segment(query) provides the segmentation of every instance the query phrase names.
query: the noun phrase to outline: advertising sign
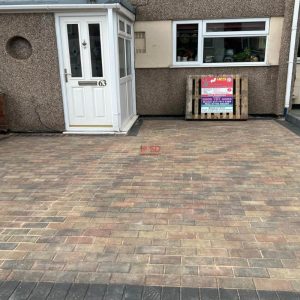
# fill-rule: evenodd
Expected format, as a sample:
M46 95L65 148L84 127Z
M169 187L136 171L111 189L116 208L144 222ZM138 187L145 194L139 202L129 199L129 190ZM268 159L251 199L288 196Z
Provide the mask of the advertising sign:
M207 76L202 78L202 86L201 113L233 113L233 102L234 104L233 95L233 76L213 77L215 76Z

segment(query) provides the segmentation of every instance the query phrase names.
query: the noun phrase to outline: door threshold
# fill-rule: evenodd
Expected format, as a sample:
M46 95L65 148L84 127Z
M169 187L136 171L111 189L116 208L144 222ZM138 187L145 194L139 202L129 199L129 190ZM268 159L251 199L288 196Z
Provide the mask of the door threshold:
M68 135L111 135L109 136L116 135L126 135L127 133L128 132L123 132L105 131L64 131L63 134Z
M70 135L127 135L128 133L139 117L138 115L135 115L127 122L125 127L121 130L123 131L107 131L103 130L99 131L95 130L88 130L88 128L85 130L78 130L64 131L63 134Z

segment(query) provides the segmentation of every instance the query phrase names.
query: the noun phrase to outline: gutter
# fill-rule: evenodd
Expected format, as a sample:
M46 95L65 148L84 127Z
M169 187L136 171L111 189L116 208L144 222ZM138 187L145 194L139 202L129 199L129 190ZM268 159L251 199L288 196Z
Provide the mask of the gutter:
M0 7L0 11L4 13L6 12L25 11L53 11L71 9L77 10L82 9L120 9L121 5L118 3L114 3L116 4L46 4L18 5L1 5Z
M291 37L290 51L288 65L288 72L286 89L285 104L284 115L286 116L289 110L291 100L293 75L295 60L295 56L297 37L298 23L300 7L300 0L295 0L292 28Z

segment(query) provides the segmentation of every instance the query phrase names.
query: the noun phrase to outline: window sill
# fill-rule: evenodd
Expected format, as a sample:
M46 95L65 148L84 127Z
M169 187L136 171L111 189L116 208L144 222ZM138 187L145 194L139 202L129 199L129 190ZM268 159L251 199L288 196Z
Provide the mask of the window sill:
M271 66L271 65L264 62L260 62L262 63L216 63L210 64L212 63L202 64L174 64L169 67L171 68L214 68L221 68L244 67L264 67Z

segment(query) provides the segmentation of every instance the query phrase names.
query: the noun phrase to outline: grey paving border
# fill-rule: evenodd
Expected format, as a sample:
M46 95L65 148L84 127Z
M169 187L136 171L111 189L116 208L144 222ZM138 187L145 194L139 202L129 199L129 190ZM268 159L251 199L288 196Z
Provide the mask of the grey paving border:
M288 129L297 135L300 136L300 127L297 126L285 120L275 120L277 123Z
M245 290L231 289L193 288L166 287L148 286L120 285L89 284L73 283L53 283L41 282L37 283L31 282L4 281L6 282L0 282L0 300L91 300L300 300L300 293L280 291L265 291Z
M137 136L143 124L143 120L142 118L138 118L130 130L127 135L130 136Z

